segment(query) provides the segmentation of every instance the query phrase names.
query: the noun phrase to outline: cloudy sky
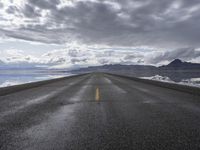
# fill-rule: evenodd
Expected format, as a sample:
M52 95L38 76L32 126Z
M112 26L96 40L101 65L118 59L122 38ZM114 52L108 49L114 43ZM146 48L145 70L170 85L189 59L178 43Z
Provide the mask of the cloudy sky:
M188 61L200 63L200 0L0 0L0 65L20 65L47 66L51 68L70 68L94 65L113 64L119 63L124 64L145 64L158 65L165 64L174 59L179 58Z

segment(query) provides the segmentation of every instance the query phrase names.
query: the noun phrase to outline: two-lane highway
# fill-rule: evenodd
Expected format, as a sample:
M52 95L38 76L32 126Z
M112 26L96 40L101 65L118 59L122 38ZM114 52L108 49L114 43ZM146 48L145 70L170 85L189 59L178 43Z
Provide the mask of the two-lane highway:
M3 150L89 150L122 150L126 149L165 150L200 150L200 96L183 92L136 81L123 77L100 73L93 73L72 78L68 78L36 87L19 90L15 92L6 94L0 96L0 149Z

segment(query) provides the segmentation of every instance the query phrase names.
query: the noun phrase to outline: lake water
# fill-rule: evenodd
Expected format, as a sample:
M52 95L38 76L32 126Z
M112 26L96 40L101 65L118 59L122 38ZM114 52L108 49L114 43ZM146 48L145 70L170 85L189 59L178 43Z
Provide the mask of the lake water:
M2 70L1 68L0 73L0 87L4 87L9 86L16 85L20 84L33 82L45 80L57 78L68 76L70 76L74 74L66 73L61 71L49 70L9 70Z

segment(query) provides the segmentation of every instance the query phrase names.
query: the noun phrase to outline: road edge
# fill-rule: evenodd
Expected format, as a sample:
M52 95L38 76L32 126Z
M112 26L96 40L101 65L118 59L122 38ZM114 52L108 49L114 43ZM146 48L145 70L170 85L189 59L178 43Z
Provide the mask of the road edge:
M88 74L86 73L82 74L81 74L69 76L59 78L46 80L33 82L29 83L19 84L21 85L16 85L5 87L1 87L0 90L0 96L4 96L9 94L14 93L28 89L30 89L35 88L40 86L45 85L59 81L60 81L68 79L77 77L82 76Z
M138 82L147 83L145 84L150 84L161 87L175 90L188 93L195 95L196 95L200 96L200 88L196 87L192 87L187 85L183 85L172 83L165 82L152 80L147 79L143 79L135 77L122 75L109 73L104 73L106 74L120 77L132 80Z

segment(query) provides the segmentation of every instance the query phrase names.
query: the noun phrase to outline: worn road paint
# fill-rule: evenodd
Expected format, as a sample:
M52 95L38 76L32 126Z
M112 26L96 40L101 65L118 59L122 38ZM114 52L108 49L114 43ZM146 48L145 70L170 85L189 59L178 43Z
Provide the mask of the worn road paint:
M96 89L95 99L96 101L100 101L100 92L98 86Z

